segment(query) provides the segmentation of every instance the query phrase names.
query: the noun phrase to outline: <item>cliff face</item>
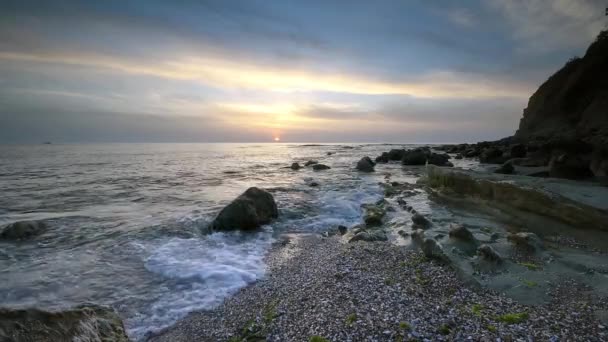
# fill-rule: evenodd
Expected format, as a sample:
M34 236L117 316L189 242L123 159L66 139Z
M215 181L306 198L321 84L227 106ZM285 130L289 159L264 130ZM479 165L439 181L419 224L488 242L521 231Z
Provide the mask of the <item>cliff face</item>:
M583 58L576 58L571 60L545 82L540 87L531 97L514 138L522 141L541 140L575 140L584 142L597 147L608 146L608 31L603 31L587 50Z

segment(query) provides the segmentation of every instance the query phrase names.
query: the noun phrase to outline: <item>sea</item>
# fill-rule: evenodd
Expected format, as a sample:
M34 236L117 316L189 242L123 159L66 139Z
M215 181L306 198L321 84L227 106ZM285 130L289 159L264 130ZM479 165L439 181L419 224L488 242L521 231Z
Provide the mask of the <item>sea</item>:
M50 227L44 234L30 241L16 242L0 242L0 302L3 306L60 309L88 302L112 306L123 318L130 337L137 341L172 324L192 311L211 309L243 287L266 275L265 255L279 235L289 233L321 233L338 225L353 226L362 221L361 205L383 199L383 189L379 183L386 181L391 170L400 171L398 163L384 166L382 171L364 175L353 168L362 156L374 157L389 149L416 146L371 144L60 144L0 146L0 226L19 220L42 220ZM253 185L272 192L279 208L280 218L256 232L208 232L207 227L223 206ZM308 167L295 172L289 168L292 162L306 163L310 159L331 166L330 170L316 172ZM420 199L416 208L423 213L431 210L426 200ZM419 175L411 174L405 181L415 182Z

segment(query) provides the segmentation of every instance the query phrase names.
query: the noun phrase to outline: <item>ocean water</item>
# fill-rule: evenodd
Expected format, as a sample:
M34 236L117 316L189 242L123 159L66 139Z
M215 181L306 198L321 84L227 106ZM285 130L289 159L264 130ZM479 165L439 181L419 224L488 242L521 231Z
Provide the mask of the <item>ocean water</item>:
M354 172L355 162L364 155L373 157L391 148L385 145L338 144L330 145L263 144L92 144L74 145L0 146L0 225L20 220L44 220L50 228L46 233L28 242L0 242L0 302L5 306L56 309L87 302L111 305L121 313L131 338L141 340L149 333L167 327L191 311L213 308L227 296L265 275L264 257L278 235L287 232L320 232L339 224L351 226L361 221L361 204L374 202L382 198L382 190L378 183L384 180L381 171L371 175ZM254 233L237 232L205 234L205 228L221 208L250 186L265 188L273 194L280 210L280 219ZM315 172L308 168L296 172L288 168L294 160L302 163L310 159L331 165L331 170ZM319 183L318 188L307 185L313 180Z

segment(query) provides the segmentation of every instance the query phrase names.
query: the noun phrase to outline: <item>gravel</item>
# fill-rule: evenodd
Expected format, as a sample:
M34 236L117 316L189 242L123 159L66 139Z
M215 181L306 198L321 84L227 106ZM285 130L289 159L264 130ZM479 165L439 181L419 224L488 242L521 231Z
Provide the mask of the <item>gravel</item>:
M552 302L541 306L524 306L502 295L464 282L450 266L426 260L420 252L385 242L359 242L347 244L340 235L324 238L317 235L291 235L274 246L267 259L269 268L265 278L240 291L213 310L193 313L170 328L150 338L151 341L309 341L312 336L319 336L331 341L535 341L608 341L607 325L596 318L597 313L608 313L608 299L593 298L587 288L567 279L551 290Z

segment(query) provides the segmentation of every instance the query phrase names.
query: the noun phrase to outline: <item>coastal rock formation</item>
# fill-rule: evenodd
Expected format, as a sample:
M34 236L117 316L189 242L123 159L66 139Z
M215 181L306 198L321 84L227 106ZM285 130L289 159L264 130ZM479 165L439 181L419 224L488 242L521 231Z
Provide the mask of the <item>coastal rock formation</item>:
M555 155L549 163L549 176L555 178L578 179L585 179L591 177L592 173L589 167L590 163L578 155L566 153L563 154Z
M477 254L481 260L492 263L497 263L497 264L502 262L502 258L491 246L484 244L480 246L479 246L477 250Z
M318 161L310 160L308 161L303 165L305 166L309 166L313 165L318 164Z
M569 141L580 141L593 146L607 146L608 140L608 31L603 31L589 47L582 58L574 58L567 62L563 67L540 86L530 99L521 119L515 138L523 142L556 140Z
M388 159L394 161L398 161L402 160L406 153L406 150L404 149L391 149L387 154Z
M71 309L53 312L34 309L0 309L0 341L33 341L40 342L73 341L126 342L130 341L125 332L124 326L120 318L111 308L95 305L84 305Z
M405 165L425 165L427 160L427 153L425 150L421 149L413 149L415 150L410 150L406 151L404 156L402 160L402 164Z
M473 235L470 230L467 229L464 225L460 224L454 224L450 226L449 235L450 237L466 241L475 241L475 239Z
M388 152L383 152L381 155L375 158L375 162L378 163L388 163L389 161Z
M222 209L211 225L212 230L234 230L238 229L245 230L257 229L260 225L269 223L273 219L278 217L278 208L272 195L266 191L255 187L251 187L229 204L229 205Z
M312 167L314 171L317 171L330 169L332 168L328 166L323 164L313 164Z
M0 234L0 239L7 240L22 240L30 238L41 234L46 231L47 227L45 223L40 221L18 221L5 226L2 230Z
M359 160L356 166L356 170L363 172L374 172L374 168L375 164L369 157L365 156Z

